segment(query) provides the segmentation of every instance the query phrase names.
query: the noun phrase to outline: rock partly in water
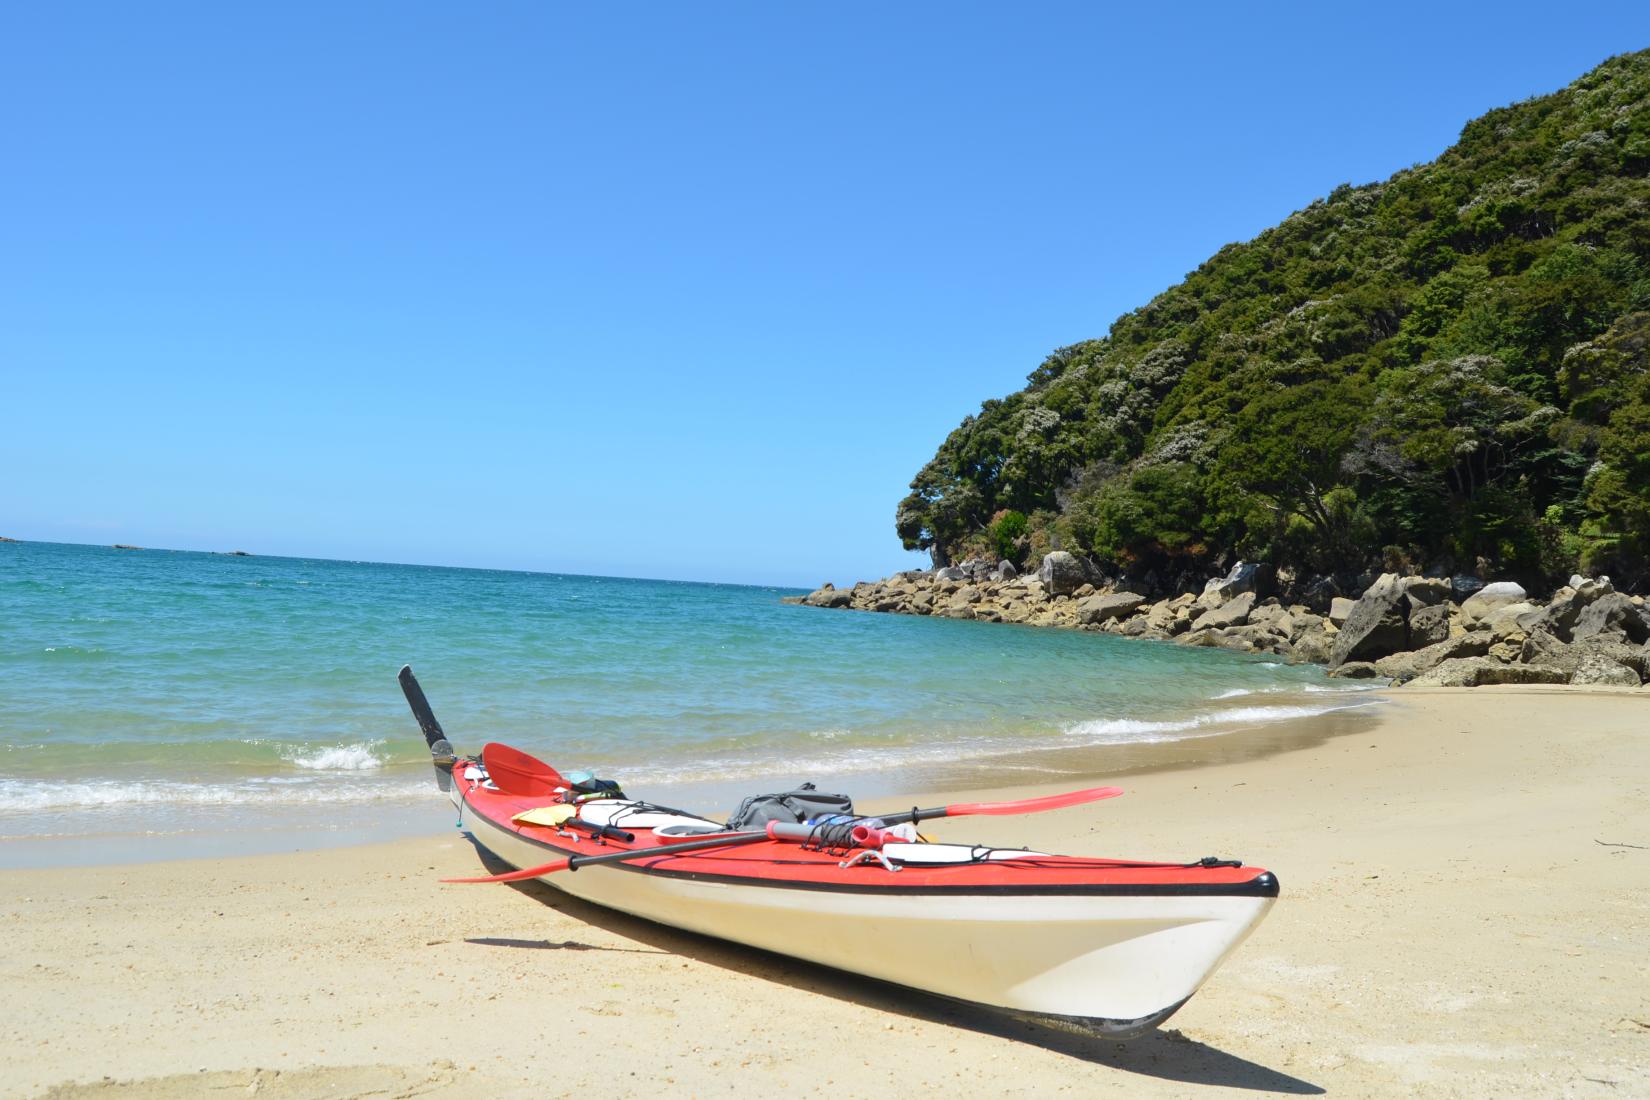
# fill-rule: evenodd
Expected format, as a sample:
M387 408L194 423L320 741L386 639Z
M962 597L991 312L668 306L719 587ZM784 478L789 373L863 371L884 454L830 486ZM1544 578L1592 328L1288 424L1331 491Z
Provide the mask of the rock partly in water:
M1349 679L1367 679L1378 678L1382 675L1375 663L1362 661L1350 661L1343 663L1330 671L1331 676Z

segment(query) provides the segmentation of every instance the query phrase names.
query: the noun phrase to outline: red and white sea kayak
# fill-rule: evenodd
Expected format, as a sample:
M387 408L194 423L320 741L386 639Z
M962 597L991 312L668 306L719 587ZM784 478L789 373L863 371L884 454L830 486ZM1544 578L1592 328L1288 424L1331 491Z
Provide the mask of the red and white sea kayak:
M1022 850L886 839L859 850L829 850L785 840L748 837L740 845L648 854L650 850L716 843L720 825L704 817L621 798L601 798L570 806L553 783L490 776L482 760L456 760L414 682L407 692L425 732L463 827L480 846L514 868L535 868L565 858L622 858L542 875L543 881L574 896L642 918L1093 1034L1124 1038L1150 1030L1180 1007L1259 923L1278 895L1278 880L1267 870L1224 863L1173 864L1052 855ZM547 825L518 820L526 812L558 806ZM577 822L552 820L576 811Z

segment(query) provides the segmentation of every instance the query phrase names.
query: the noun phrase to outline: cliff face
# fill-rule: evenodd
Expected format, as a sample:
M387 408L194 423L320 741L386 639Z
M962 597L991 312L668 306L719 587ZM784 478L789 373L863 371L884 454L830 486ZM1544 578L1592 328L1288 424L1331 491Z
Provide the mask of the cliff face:
M985 404L949 435L897 508L896 529L907 547L931 549L938 564L977 553L1035 564L1048 549L1074 550L1117 572L1199 575L1225 554L1331 573L1440 563L1452 569L1517 575L1544 586L1579 567L1607 569L1625 587L1643 586L1650 549L1650 50L1611 59L1563 90L1479 117L1439 159L1362 187L1345 185L1251 241L1225 247L1176 286L1114 323L1108 336L1055 351L1030 375L1025 390Z

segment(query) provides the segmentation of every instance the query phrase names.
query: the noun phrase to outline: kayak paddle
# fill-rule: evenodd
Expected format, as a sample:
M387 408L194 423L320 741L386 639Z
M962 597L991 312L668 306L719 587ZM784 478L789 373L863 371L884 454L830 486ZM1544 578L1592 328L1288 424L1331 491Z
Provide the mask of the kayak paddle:
M453 747L446 737L409 665L404 665L398 675L399 682L424 736L432 756L432 764L435 768L438 787L445 793L451 789L451 771L457 759Z
M468 884L522 881L565 870L572 871L584 866L622 862L751 844L770 839L802 842L814 837L815 828L805 825L770 822L765 830L754 832L735 832L688 842L598 855L563 857L538 866L482 877L442 879L441 882ZM888 825L946 816L999 815L1040 812L1118 796L1124 793L1120 787L1103 787L1010 802L960 804L879 816ZM851 834L856 847L879 848L885 843L905 839L885 834L885 830L857 825Z

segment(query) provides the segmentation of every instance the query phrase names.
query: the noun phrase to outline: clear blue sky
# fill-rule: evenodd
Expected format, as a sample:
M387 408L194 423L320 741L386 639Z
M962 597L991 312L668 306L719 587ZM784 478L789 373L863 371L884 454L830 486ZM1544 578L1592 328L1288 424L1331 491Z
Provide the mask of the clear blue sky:
M0 533L23 538L800 585L867 577L920 563L892 535L892 508L945 434L984 399L1014 390L1049 349L1097 335L1229 241L1248 238L1344 181L1365 182L1438 154L1483 110L1560 87L1611 54L1650 46L1650 5L1300 5L688 4L283 4L8 4L0 21Z

